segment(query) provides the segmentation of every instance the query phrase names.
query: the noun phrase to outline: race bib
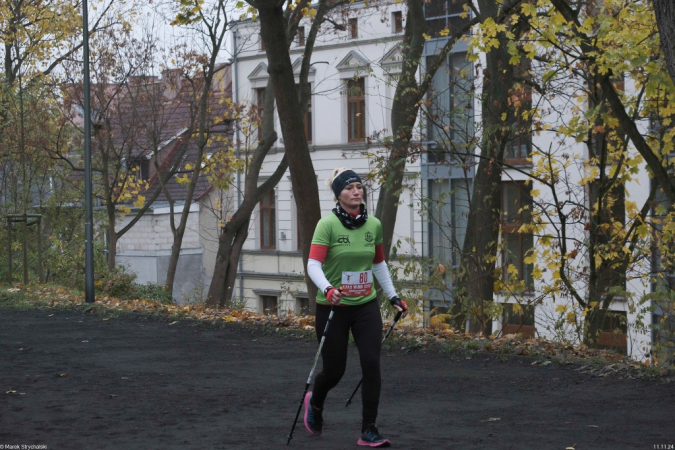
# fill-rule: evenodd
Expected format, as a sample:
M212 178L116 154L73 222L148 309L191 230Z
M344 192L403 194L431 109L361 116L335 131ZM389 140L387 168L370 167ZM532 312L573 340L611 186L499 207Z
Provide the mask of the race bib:
M373 275L371 270L356 272L350 272L348 271L342 272L342 276L341 285L342 295L348 297L356 297L368 295L372 292Z

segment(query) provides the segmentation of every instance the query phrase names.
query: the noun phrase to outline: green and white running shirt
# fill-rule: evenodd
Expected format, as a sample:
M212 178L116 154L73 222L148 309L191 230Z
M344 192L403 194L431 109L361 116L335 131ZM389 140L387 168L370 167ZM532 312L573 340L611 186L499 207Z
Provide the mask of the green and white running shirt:
M343 291L342 305L357 305L365 303L376 297L376 292L374 286L372 268L376 251L376 245L382 244L383 240L381 221L373 216L369 216L365 224L354 230L346 229L335 214L331 213L320 220L317 225L312 240L313 245L328 246L326 257L322 269L328 281L336 288L340 287ZM317 303L329 305L323 293L317 292Z

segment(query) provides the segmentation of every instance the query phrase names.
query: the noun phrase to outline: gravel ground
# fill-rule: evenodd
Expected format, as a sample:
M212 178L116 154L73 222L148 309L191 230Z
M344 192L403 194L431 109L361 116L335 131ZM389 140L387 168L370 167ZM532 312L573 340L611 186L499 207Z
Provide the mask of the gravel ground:
M324 434L313 438L304 429L301 416L289 448L286 442L317 347L317 342L298 336L269 333L232 323L218 327L187 321L173 323L141 316L104 317L75 310L12 310L0 308L0 449L222 449L253 448L340 449L357 448L360 426L360 398L345 409L345 401L360 379L356 349L352 347L346 375L326 400ZM383 350L383 388L378 423L381 433L391 439L393 448L412 449L674 449L675 385L658 381L630 380L580 373L576 365L533 365L529 358L500 358L493 355L465 356Z

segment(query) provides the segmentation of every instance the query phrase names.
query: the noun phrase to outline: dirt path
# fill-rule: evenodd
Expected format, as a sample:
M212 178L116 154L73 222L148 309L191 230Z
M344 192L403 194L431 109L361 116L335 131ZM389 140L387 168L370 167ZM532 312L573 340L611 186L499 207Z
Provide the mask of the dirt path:
M75 311L16 311L0 309L0 449L34 445L49 449L189 449L284 448L317 345L312 341L297 337L249 331L235 324L220 328L188 322L170 323L133 317L107 318ZM575 371L576 366L534 366L525 358L502 361L490 355L467 357L386 351L383 360L383 389L379 419L380 431L401 449L622 449L669 449L675 444L675 385L662 382L597 378ZM360 398L347 409L343 404L360 378L357 355L353 347L346 376L327 399L323 437L310 438L300 419L289 449L355 449L360 425Z

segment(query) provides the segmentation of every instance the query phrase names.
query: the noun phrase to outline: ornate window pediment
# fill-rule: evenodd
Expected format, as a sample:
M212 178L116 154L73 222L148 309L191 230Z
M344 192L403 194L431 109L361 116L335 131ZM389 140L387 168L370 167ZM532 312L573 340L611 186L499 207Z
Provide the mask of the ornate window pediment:
M266 87L269 77L267 70L267 64L261 61L256 67L247 77L251 84L252 88L262 88Z
M344 57L336 67L340 75L340 78L352 78L357 75L364 75L370 70L370 62L364 57L356 51L352 50Z
M402 70L402 66L403 56L401 50L401 46L398 44L396 44L385 54L380 63L385 72L391 75L396 74L400 74Z
M303 57L298 57L292 64L293 73L295 78L296 83L298 83L303 59ZM316 68L310 65L308 77L308 82L314 82L314 76L316 72Z

